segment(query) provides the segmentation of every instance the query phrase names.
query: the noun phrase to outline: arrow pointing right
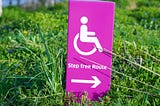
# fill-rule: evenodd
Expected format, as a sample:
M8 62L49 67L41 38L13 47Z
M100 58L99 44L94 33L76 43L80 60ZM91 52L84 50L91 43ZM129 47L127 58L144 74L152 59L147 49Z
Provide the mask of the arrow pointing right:
M71 83L81 83L90 84L94 84L90 87L92 88L96 88L101 82L96 76L92 76L93 80L89 80L77 79L71 79Z

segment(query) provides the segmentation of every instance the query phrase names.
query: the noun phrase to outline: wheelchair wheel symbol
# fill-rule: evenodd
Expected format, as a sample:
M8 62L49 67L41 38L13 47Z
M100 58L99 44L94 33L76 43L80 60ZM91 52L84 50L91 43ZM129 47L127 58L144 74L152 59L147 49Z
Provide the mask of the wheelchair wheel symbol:
M85 56L91 55L95 53L97 49L94 47L91 51L87 52L81 51L78 47L77 42L80 36L79 33L77 34L76 35L74 39L74 40L73 44L74 42L74 47L77 52L82 55L87 55Z

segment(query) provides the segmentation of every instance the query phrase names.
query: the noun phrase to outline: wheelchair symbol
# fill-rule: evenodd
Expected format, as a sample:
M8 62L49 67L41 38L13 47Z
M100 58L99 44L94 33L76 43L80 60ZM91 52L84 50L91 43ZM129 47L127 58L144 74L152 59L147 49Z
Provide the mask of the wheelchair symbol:
M74 38L73 44L75 49L79 54L84 55L90 55L94 54L97 50L100 52L104 51L103 50L103 49L100 43L99 42L98 38L95 36L96 34L97 33L88 31L88 28L86 24L88 23L88 18L86 16L82 16L80 20L82 24L80 27L80 33L77 33L75 37ZM90 51L88 52L81 51L78 46L77 43L78 39L80 39L80 41L86 43L84 42L90 43L94 43L96 47L92 47L94 48Z

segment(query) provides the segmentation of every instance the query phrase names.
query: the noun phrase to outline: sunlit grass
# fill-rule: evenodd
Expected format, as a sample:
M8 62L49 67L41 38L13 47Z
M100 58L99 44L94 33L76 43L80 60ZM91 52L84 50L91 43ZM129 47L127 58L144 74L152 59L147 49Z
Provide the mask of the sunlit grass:
M10 15L5 14L0 20L1 23L0 28L0 89L0 104L4 105L45 105L62 106L67 103L70 106L78 106L82 105L87 106L91 104L94 106L98 105L103 106L109 105L118 106L130 105L137 106L144 106L148 105L155 106L159 106L160 90L160 76L159 78L160 70L160 39L158 39L160 34L158 21L146 19L146 21L142 20L137 20L137 17L134 17L134 11L126 10L118 7L116 10L113 53L107 50L103 51L113 55L113 62L112 75L112 83L110 92L106 94L105 98L100 98L100 102L85 100L85 96L80 104L76 102L76 98L72 97L69 99L66 98L65 85L66 58L67 48L67 6L62 8L64 4L55 8L45 9L41 11L39 10L32 13L31 12L23 11L14 7L6 9ZM138 6L136 13L144 13ZM17 12L9 12L10 9ZM148 12L152 14L153 10ZM52 9L55 10L52 14ZM21 17L22 13L24 17ZM160 19L156 17L156 20Z

